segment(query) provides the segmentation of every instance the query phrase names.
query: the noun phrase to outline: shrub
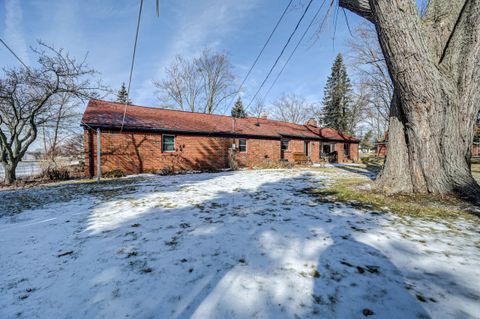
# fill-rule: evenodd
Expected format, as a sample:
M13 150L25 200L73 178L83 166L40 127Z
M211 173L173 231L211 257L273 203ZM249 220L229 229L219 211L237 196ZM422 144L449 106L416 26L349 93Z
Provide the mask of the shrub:
M44 178L45 178L51 181L58 181L67 180L71 179L71 175L69 169L67 168L56 168L48 167L48 168L44 170L42 174Z
M275 161L267 159L265 159L260 163L256 165L255 166L256 169L290 169L294 167L294 163L293 163L286 161Z
M126 176L125 172L124 172L120 170L112 170L103 174L103 177L108 178L118 178Z

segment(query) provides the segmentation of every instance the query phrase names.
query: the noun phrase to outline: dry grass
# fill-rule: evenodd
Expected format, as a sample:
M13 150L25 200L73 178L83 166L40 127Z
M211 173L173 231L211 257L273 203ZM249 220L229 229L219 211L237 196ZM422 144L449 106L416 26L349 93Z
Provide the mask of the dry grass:
M391 212L401 216L407 216L426 219L457 219L461 217L468 219L475 218L478 222L478 216L468 211L473 207L469 204L454 197L440 197L429 195L403 195L399 194L395 195L386 195L382 193L376 192L371 189L371 182L367 182L363 179L352 178L350 179L340 179L331 185L325 188L313 189L306 189L303 191L316 197L319 200L325 202L345 202L359 208L385 212Z

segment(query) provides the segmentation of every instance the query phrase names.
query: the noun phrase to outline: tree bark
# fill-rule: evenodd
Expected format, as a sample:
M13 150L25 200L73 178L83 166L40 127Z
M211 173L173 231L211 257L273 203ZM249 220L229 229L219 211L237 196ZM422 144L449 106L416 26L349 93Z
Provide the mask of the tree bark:
M16 179L16 168L18 164L19 163L13 163L11 164L3 165L4 171L4 176L5 174L4 180L4 184L7 185L11 185L15 183Z
M432 0L424 18L420 17L414 0L340 0L340 5L372 21L375 25L379 39L395 89L395 93L391 106L388 153L384 167L377 180L377 187L390 193L403 192L430 193L440 194L459 193L480 201L480 188L473 178L470 171L470 160L476 114L480 107L480 95L478 88L480 81L480 0L451 1L447 0Z

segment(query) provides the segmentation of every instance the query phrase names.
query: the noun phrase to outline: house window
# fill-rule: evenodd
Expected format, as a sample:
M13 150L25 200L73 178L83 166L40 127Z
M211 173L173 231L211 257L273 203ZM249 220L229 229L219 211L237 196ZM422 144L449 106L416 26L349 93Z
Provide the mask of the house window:
M334 152L335 149L333 144L323 143L321 146L321 150L322 156L325 156L333 152Z
M162 152L174 152L175 150L175 136L173 135L162 135Z
M349 156L350 154L350 144L346 143L344 143L344 154L345 156Z
M304 152L306 156L309 156L309 143L308 141L304 141Z
M239 152L246 152L247 150L247 140L245 139L239 139Z
M288 150L289 140L281 140L281 150L285 151Z

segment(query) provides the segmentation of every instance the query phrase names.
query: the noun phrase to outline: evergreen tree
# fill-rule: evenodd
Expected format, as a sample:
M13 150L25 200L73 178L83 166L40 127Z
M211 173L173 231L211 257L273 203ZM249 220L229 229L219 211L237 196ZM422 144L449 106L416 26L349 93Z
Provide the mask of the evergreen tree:
M240 98L239 97L237 101L236 101L234 106L231 111L231 115L234 117L239 118L243 118L247 117L247 114L243 106L243 104Z
M127 90L124 82L123 81L121 88L118 90L117 95L116 102L122 103L125 104L132 104L132 101L129 99Z
M370 150L373 146L372 140L373 136L373 133L370 129L364 136L360 142L360 146L364 149L366 149Z
M351 116L350 115L350 108L352 91L352 87L347 73L345 64L343 62L343 58L341 54L338 54L332 67L330 76L328 77L324 93L323 104L323 116L322 120L325 127L333 128L341 132L351 133L348 129Z

